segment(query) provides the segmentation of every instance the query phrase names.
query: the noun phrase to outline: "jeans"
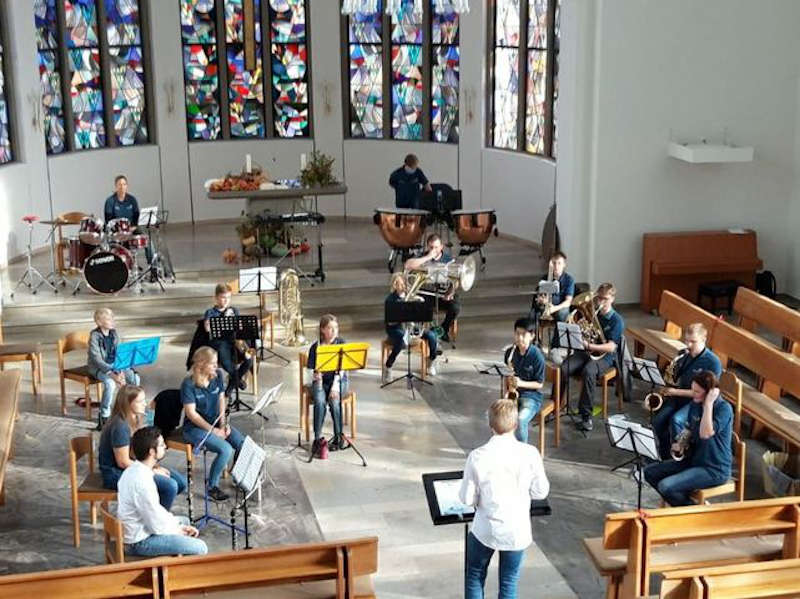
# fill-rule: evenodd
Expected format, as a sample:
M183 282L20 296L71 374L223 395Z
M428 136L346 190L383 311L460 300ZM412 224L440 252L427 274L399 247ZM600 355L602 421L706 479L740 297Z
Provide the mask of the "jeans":
M489 563L495 550L485 546L470 532L467 541L467 571L465 581L465 599L484 599L484 585ZM499 551L499 584L498 599L516 599L519 574L525 551L521 550L518 551Z
M210 342L211 347L217 351L219 363L229 376L227 387L225 393L229 396L235 385L236 376L240 382L244 380L252 365L252 360L248 358L243 359L239 365L237 371L236 363L237 352L231 341L224 339L218 339Z
M643 471L645 480L658 492L669 506L682 506L694 504L690 496L696 490L721 485L729 478L718 471L703 467L694 467L683 461L670 460L647 465Z
M528 442L529 433L528 429L531 421L538 413L541 407L542 397L540 393L537 394L521 395L518 400L518 426L515 432L516 438L520 441L526 443Z
M314 440L319 439L322 435L322 429L325 417L326 402L330 407L330 411L333 422L334 435L339 436L342 432L341 408L340 397L333 401L330 397L332 391L339 393L339 385L334 389L325 385L320 382L314 381L311 388L313 404L313 416ZM342 381L341 390L341 396L346 395L348 391L349 383L347 379Z
M400 352L406 347L404 339L405 333L403 327L386 327L386 331L389 338L392 342L392 349L387 359L386 367L391 368ZM431 330L422 331L421 337L428 344L429 350L429 355L431 360L435 359L437 348L437 337Z
M176 496L186 490L188 485L185 477L181 474L167 467L170 473L169 477L159 474L154 474L154 480L158 491L160 504L167 510L170 510L174 502ZM117 490L118 481L124 470L115 467L110 469L106 468L101 470L103 481L103 486L108 489Z
M225 467L229 464L234 456L234 453L240 449L244 441L244 437L235 427L230 427L230 435L224 440L212 433L208 437L202 447L213 453L217 454L212 464L209 475L208 484L209 488L217 487L223 471ZM195 447L199 445L207 431L196 427L188 429L184 428L184 440L190 443Z
M442 329L444 330L445 334L449 335L450 327L459 314L461 309L460 299L455 294L452 300L446 300L440 297L438 300L438 310L445 313L445 317L441 324ZM436 298L429 295L424 295L424 302L433 306L435 311L437 306Z
M592 415L593 398L598 376L614 366L615 358L613 353L607 354L599 360L592 360L586 352L579 352L572 355L561 364L561 397L566 397L566 388L567 378L572 375L581 374L583 378L581 392L578 407L579 412L582 419L590 419Z
M152 535L136 543L126 545L126 553L136 556L145 557L152 557L166 555L205 555L208 551L206 543L198 538L191 537L184 535ZM188 519L183 517L178 518L182 525L189 525Z
M117 388L117 383L110 375L110 373L97 372L96 377L103 385L103 391L100 408L100 416L109 419ZM127 385L138 385L140 381L139 375L132 370L129 369L122 371Z
M670 460L670 445L686 424L688 417L688 407L691 403L691 399L682 397L670 397L664 397L664 403L660 410L653 413L652 422L652 427L657 437L659 453L662 460ZM676 418L682 413L682 420L680 428L676 430Z

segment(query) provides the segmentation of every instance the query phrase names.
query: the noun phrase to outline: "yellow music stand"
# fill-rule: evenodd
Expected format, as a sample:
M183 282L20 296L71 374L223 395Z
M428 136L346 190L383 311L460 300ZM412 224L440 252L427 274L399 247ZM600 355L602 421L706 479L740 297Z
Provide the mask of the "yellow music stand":
M365 342L355 342L335 345L317 345L315 370L321 372L336 372L360 370L366 368L368 352L370 344ZM367 463L364 457L355 445L351 439L347 438L343 429L341 434L349 443L349 448L353 449L362 460L362 465L366 467ZM343 377L339 376L339 421L342 422Z

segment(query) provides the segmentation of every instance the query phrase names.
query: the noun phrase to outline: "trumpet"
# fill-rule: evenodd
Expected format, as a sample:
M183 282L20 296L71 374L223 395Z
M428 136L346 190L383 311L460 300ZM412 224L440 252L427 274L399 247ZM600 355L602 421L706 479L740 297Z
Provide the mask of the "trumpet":
M685 457L691 442L691 430L688 428L684 428L678 436L677 436L673 445L677 445L677 448L671 448L670 453L671 457L676 461L682 461Z
M659 387L657 391L652 391L647 394L644 399L644 408L653 412L658 411L663 405L664 399L663 395L666 387ZM676 382L677 366L679 362L684 356L687 350L683 350L666 367L663 374L663 378L668 388L674 386Z

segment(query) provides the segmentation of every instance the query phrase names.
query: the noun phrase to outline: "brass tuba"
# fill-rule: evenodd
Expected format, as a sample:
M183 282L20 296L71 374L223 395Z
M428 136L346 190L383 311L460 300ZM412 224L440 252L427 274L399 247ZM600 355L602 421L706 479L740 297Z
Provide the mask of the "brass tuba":
M595 301L596 293L589 291L580 294L574 297L571 303L572 310L567 318L567 322L571 324L576 324L580 327L584 342L595 344L604 344L606 340L601 326L597 318L597 313L599 309L595 309ZM607 352L587 352L589 356L592 360L598 360L605 356Z
M299 283L299 277L294 269L286 269L280 277L279 290L279 319L285 330L285 337L281 344L287 346L294 347L303 345L307 342L304 336L304 331L301 298Z
M407 276L407 284L406 301L414 301L423 285L430 283L437 284L452 284L455 289L460 288L468 292L472 287L476 278L477 268L474 257L470 255L461 263L454 261L444 264L437 263L427 264L420 268L409 270Z
M678 363L681 359L685 355L686 351L681 351L666 367L663 374L663 378L667 386L672 388L676 383L676 371ZM656 391L652 391L645 396L644 401L644 408L654 412L659 410L663 405L663 392L664 388L660 388Z

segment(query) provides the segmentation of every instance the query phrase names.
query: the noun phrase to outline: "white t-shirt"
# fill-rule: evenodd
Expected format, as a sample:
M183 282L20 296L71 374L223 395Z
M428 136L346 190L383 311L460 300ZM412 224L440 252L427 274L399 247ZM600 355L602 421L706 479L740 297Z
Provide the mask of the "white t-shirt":
M153 470L139 461L135 461L124 470L118 482L118 505L117 516L122 521L125 545L136 543L154 534L163 535L183 535L178 519L168 511L160 504L157 488L155 483Z

